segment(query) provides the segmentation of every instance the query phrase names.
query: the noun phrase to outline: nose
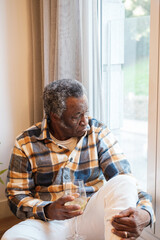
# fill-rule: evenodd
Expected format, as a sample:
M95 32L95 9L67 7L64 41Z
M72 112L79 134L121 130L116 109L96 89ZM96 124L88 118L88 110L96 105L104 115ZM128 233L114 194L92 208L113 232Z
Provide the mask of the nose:
M80 126L87 126L88 124L88 116L87 116L84 114L83 114L80 121Z

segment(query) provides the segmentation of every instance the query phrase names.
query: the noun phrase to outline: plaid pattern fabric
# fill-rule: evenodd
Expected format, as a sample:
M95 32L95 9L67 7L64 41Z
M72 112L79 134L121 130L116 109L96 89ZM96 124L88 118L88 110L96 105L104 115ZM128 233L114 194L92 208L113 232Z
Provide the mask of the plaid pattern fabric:
M121 150L116 139L108 128L101 123L94 119L89 118L89 125L90 127L83 137L80 138L75 149L71 152L66 148L56 144L52 138L48 129L47 120L45 117L43 121L31 127L18 136L15 143L12 154L8 174L8 180L6 192L11 210L18 217L22 219L31 218L46 220L44 212L44 207L53 201L61 197L64 193L64 183L67 181L74 181L74 179L84 179L86 191L88 197L98 191L104 183L105 179L107 180L119 174L131 174L130 165ZM153 211L151 205L151 200L149 195L139 191L139 199L138 206L146 209L153 217Z

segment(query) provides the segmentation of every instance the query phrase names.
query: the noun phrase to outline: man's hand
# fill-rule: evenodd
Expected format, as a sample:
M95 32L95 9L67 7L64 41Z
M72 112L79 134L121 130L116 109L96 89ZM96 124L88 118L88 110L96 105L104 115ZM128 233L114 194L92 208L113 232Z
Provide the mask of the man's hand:
M119 214L114 216L111 222L114 228L112 231L115 234L123 239L129 239L134 240L138 238L141 234L143 230L150 222L150 214L146 211L142 209L136 208L129 208L125 210L120 212Z
M69 196L64 196L60 198L54 202L46 206L44 212L45 210L45 216L50 219L55 220L63 220L75 217L80 215L84 212L80 211L80 206L78 205L67 205L67 206L64 204L70 201L72 201L76 198L73 196L71 196L67 195Z

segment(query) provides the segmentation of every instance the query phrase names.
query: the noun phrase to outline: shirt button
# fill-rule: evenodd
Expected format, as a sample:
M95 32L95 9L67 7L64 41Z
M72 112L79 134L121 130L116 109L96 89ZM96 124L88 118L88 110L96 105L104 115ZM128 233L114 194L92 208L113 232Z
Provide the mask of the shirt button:
M64 176L65 179L69 179L69 176L67 175Z

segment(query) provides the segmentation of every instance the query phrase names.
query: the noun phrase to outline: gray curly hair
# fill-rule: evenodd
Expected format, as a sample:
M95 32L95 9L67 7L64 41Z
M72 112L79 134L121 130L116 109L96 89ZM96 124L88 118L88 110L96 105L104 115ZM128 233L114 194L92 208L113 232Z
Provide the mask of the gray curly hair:
M64 79L60 80L57 80L50 83L44 88L43 96L44 108L46 114L49 119L49 117L51 112L56 113L60 118L66 109L66 99L69 97L77 97L75 98L81 97L85 94L86 96L86 91L84 87L79 81L70 79Z

